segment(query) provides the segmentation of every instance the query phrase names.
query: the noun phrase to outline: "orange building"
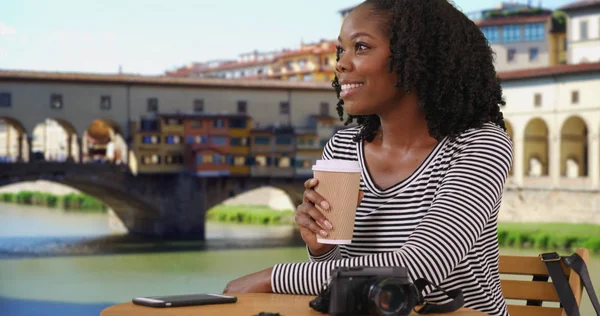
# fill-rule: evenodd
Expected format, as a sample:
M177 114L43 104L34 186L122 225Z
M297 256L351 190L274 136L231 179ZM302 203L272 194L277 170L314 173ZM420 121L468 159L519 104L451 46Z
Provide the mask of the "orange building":
M250 132L250 117L243 115L203 114L184 115L185 153L185 167L196 174L204 176L215 176L236 174L240 175L249 174L249 168L246 163L248 155L248 139Z

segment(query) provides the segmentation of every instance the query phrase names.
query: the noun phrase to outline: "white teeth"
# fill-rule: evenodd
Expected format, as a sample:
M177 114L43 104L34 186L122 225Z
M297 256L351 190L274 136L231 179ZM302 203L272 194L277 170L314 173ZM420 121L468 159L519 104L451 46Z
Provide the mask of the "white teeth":
M347 84L341 85L342 92L343 91L351 89L356 88L357 88L363 85L362 83L358 84Z

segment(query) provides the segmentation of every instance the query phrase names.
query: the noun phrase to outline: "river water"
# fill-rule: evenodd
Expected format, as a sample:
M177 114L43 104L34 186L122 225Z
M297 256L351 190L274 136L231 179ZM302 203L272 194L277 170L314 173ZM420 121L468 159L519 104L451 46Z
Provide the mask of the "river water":
M112 231L109 227L107 215L67 213L38 207L30 207L0 203L0 315L98 315L102 309L115 303L128 301L135 296L170 295L213 292L220 293L229 280L283 262L306 261L306 251L291 227L269 227L215 224L207 223L207 242L167 242L129 237ZM600 258L593 256L589 268L596 287L600 289ZM540 252L533 250L502 250L504 254L534 255ZM584 298L582 315L593 315L588 298Z

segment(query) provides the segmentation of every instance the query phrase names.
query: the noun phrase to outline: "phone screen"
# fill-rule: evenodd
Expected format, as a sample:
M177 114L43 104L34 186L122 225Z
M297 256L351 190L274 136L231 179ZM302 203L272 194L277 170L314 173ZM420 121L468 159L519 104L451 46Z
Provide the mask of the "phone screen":
M193 294L191 295L161 296L145 297L138 297L131 300L134 304L153 307L164 307L187 306L211 304L217 304L234 303L237 301L237 297L217 294Z

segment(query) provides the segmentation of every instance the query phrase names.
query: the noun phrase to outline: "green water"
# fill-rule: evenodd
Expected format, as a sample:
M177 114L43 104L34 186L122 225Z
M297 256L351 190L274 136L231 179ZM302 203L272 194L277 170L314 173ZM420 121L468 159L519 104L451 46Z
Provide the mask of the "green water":
M253 231L244 229L220 250L183 251L112 254L106 254L106 249L99 252L105 254L79 255L89 246L85 243L76 248L75 254L46 255L38 256L36 251L53 249L47 245L70 243L74 236L111 234L106 216L94 214L82 216L78 214L65 214L37 209L28 209L0 204L0 254L13 252L28 254L0 257L0 315L71 315L98 314L101 309L112 304L131 300L134 296L157 295L170 295L213 292L220 293L228 281L282 262L306 261L306 248L294 246L271 248L234 249L236 244L254 236L257 231L269 235L269 228L263 228ZM232 234L226 233L235 230L235 226L209 226L209 238L219 239ZM596 286L600 291L600 257L593 257L588 268ZM537 255L540 251L503 249L502 254ZM582 315L593 315L591 306L585 294ZM285 231L278 230L278 238L283 238ZM112 247L110 243L102 247Z

